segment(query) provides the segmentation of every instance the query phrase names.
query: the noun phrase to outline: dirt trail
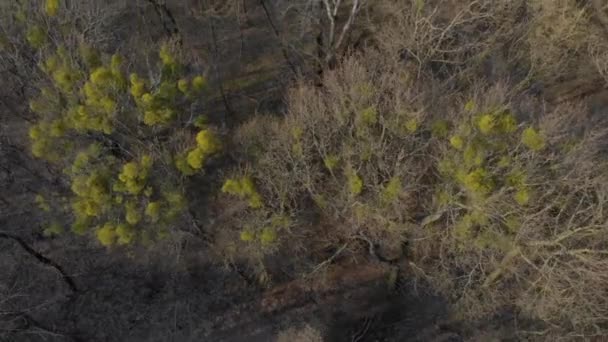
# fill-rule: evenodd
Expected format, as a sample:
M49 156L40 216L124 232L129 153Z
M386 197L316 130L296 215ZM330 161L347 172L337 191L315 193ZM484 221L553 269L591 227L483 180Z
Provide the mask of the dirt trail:
M388 279L392 268L389 264L370 261L358 264L340 263L332 266L324 273L310 279L299 279L275 286L249 302L238 306L217 317L214 332L209 338L214 341L272 341L279 331L288 327L306 323L320 330L328 341L400 341L407 336L408 340L432 341L444 335L436 325L444 318L445 311L441 302L436 298L412 293L406 289L407 285L395 291L389 289Z

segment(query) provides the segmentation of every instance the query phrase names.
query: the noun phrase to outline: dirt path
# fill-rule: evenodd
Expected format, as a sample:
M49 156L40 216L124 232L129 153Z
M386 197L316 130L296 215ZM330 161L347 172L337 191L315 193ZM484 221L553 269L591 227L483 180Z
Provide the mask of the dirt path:
M324 273L310 279L300 279L275 286L250 302L240 305L217 317L214 332L208 339L215 341L272 341L279 330L307 323L321 331L328 341L399 341L401 336L409 335L408 340L416 340L415 336L420 333L428 334L421 340L430 341L441 334L435 325L443 318L444 312L442 304L438 299L410 292L403 287L394 291L389 290L388 278L392 268L389 264L370 261L362 264L352 264L340 263L332 266Z

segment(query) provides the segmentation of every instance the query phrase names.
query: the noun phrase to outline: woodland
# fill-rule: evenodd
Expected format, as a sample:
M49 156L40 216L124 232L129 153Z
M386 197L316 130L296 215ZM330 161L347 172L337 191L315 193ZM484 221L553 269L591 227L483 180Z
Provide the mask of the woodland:
M0 341L275 341L279 342L448 341L602 341L608 336L608 0L0 0Z

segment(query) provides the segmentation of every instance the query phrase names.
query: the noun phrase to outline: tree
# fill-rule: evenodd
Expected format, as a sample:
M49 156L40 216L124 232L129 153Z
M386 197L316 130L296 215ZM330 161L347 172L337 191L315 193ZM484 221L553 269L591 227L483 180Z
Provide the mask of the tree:
M82 30L78 23L65 20L65 8L55 1L46 1L41 15L35 6L19 9L24 17L20 25L37 65L36 95L30 100L30 110L37 115L29 130L33 156L47 161L62 172L72 193L37 195L36 200L40 208L56 220L46 230L47 234L57 234L63 229L59 219L67 215L73 219L72 230L79 234L93 232L101 244L108 246L138 242L147 243L163 238L187 212L183 179L200 172L207 160L222 150L219 137L207 123L203 114L202 97L207 88L205 76L195 74L182 62L177 45L170 40L161 45L149 68L143 61L146 56L133 51L130 62L119 54L107 55L92 47L85 38L77 36L62 25L71 25L72 30Z
M290 91L286 116L277 121L272 118L255 118L241 127L234 141L242 164L224 186L227 200L247 204L225 224L225 232L241 240L238 256L257 258L284 249L291 251L305 249L313 238L333 242L334 246L354 244L353 240L366 242L372 254L394 250L409 254L411 269L453 303L456 316L477 321L514 307L527 318L542 323L555 334L605 335L605 314L606 234L606 156L603 146L607 133L604 120L586 114L588 110L579 103L550 104L520 91L520 83L504 82L488 86L480 78L473 82L445 82L442 75L420 73L418 68L405 68L404 61L388 53L372 50L343 60L335 70L325 73L320 87L306 82L297 83ZM466 64L458 71L467 76L476 66ZM273 231L271 249L266 242L267 231Z

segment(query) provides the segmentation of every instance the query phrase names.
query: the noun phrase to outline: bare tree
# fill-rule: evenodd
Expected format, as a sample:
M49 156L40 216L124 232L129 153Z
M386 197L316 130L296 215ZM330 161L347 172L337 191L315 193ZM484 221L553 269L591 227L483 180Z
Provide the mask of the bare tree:
M339 17L339 12L343 4L341 0L322 0L328 20L328 28L326 36L325 49L325 63L329 65L333 63L337 53L342 47L344 41L361 9L364 0L352 0L351 4L343 3L350 9L345 16L346 20Z

